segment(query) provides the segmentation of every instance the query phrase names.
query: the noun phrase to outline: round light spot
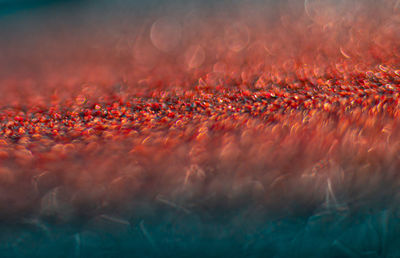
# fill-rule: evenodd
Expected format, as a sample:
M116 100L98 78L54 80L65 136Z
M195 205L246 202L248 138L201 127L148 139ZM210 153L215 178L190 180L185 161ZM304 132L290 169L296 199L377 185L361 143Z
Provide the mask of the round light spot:
M154 22L151 28L150 33L150 38L154 46L158 49L164 52L169 52L178 46L180 42L181 38L181 25L175 19L167 17L163 17Z
M340 18L345 16L347 9L351 9L348 2L344 0L304 0L304 6L305 12L308 17L316 23L322 25L326 25L330 23L334 23Z
M248 27L246 25L237 22L227 27L225 31L225 40L227 47L231 50L235 52L238 52L242 50L248 45L250 36Z

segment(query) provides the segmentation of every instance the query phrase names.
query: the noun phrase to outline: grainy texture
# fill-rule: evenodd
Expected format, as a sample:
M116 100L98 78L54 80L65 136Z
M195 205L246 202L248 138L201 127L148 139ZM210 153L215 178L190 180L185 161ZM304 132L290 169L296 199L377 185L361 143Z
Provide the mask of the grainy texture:
M398 4L387 1L371 6L357 2L318 5L316 1L306 1L299 13L290 1L269 20L255 10L262 5L235 7L232 15L220 14L220 10L195 14L193 20L183 15L157 17L149 23L136 21L125 38L109 39L114 34L106 31L102 35L92 32L66 36L54 29L39 34L37 41L44 44L31 45L15 40L25 37L15 32L10 43L1 42L2 54L0 78L1 97L0 118L0 256L35 257L162 257L199 256L268 257L400 257L399 225L400 149L400 88ZM116 22L109 29L127 28ZM79 37L82 45L68 45ZM377 19L369 21L370 14L375 14ZM354 7L350 13L345 7ZM54 36L53 40L40 38Z

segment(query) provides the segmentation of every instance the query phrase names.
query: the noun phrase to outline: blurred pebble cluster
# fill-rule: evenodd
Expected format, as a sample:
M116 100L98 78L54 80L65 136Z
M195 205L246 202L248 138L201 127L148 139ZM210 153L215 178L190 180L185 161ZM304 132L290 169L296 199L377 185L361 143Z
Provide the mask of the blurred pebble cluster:
M101 31L88 21L76 34L63 34L77 29L61 22L61 28L44 30L40 18L33 26L34 35L11 34L8 42L1 40L0 83L0 257L216 257L229 255L235 257L399 257L400 188L400 128L399 5L397 1L326 1L307 0L299 5L296 1L262 3L255 1L233 4L227 12L218 5L212 10L195 6L137 18L122 12L120 19L103 20Z

